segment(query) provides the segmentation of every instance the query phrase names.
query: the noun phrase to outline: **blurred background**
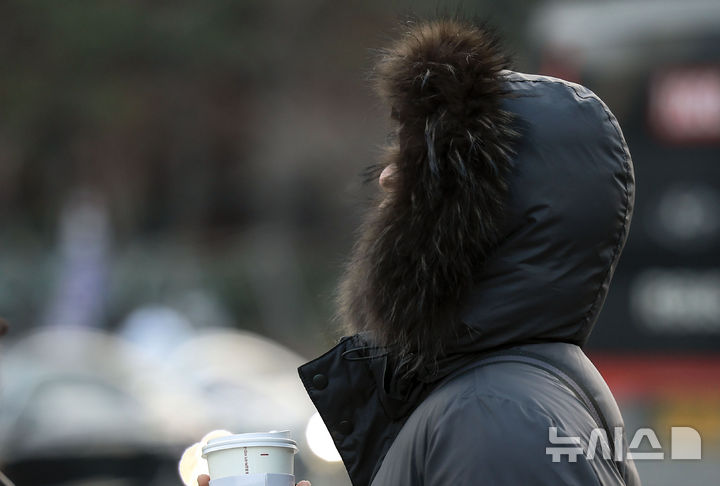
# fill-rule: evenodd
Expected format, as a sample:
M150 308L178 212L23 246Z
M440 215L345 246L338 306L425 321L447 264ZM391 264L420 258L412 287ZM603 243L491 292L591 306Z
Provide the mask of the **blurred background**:
M666 459L636 463L646 485L717 484L720 471L720 3L716 0L565 2L530 0L444 2L368 0L340 4L323 0L95 1L3 0L0 7L0 314L12 324L0 347L0 469L18 485L181 485L176 465L184 449L215 428L241 432L288 428L300 444L296 474L317 486L350 484L342 467L323 446L323 432L297 378L295 367L331 347L339 335L332 320L332 295L364 203L374 187L363 185L362 169L376 161L388 131L388 115L372 93L367 78L375 49L387 44L404 13L428 17L443 10L490 19L504 37L520 71L543 73L582 83L602 97L620 120L633 157L638 185L633 227L604 309L587 349L619 400L630 435L641 426L656 429ZM702 434L702 461L670 461L670 426L691 426Z

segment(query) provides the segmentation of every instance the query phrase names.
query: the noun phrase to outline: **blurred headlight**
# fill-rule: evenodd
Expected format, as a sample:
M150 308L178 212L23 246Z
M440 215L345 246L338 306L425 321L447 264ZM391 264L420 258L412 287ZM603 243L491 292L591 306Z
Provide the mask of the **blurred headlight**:
M308 422L306 430L306 438L311 451L317 456L327 462L340 462L341 458L325 425L318 413L315 413Z
M211 439L231 435L231 432L224 430L214 430L203 437L200 442L194 444L185 450L179 462L179 474L185 486L197 486L197 477L201 474L208 474L208 469L206 460L202 458L202 447Z

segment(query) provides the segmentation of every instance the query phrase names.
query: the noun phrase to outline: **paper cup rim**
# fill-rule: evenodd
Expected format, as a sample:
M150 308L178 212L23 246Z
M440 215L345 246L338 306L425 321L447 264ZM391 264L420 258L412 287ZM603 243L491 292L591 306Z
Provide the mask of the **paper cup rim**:
M208 454L216 451L247 447L275 447L292 449L293 454L298 452L297 444L294 440L287 438L287 434L283 437L272 433L249 433L247 434L239 434L222 437L210 440L202 449L202 457L206 459Z

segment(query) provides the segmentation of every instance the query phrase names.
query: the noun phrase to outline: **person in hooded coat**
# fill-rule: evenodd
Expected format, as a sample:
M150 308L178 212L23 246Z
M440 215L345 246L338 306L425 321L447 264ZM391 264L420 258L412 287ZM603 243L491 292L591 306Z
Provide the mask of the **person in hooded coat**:
M383 51L374 71L379 93L388 104L395 124L395 137L375 175L382 170L385 193L367 214L340 287L338 308L350 331L332 350L298 368L301 380L329 430L354 486L571 485L641 485L635 466L626 455L628 446L621 414L607 385L582 350L600 311L628 233L634 202L634 174L630 154L616 119L604 103L587 88L556 78L512 72L495 38L487 30L457 19L409 23L399 41Z

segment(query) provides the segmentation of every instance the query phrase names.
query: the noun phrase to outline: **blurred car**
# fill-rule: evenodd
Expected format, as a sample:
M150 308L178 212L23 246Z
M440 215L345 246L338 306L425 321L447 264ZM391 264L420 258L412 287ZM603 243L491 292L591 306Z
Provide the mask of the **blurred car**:
M0 362L0 467L17 485L126 485L179 484L178 463L183 450L213 429L225 429L236 433L288 428L301 449L296 461L297 477L328 478L336 484L342 484L344 472L339 464L327 461L313 454L306 430L315 411L297 377L296 368L306 360L278 344L255 334L225 329L190 334L164 355L157 355L123 337L97 330L58 327L35 332L9 345Z

